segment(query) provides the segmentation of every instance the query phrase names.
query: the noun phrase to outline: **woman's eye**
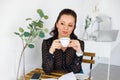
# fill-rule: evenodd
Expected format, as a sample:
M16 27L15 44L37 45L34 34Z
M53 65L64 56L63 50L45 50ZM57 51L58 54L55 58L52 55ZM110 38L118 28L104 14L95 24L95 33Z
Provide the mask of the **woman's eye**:
M64 25L64 23L61 23L61 25Z
M73 27L73 25L69 25L69 27Z

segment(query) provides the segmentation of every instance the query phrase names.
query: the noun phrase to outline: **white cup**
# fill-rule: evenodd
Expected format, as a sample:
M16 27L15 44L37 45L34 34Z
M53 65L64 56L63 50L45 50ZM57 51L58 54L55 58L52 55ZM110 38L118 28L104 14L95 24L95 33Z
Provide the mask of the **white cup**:
M70 41L70 38L65 37L61 37L63 38L60 38L60 41L63 47L67 47Z

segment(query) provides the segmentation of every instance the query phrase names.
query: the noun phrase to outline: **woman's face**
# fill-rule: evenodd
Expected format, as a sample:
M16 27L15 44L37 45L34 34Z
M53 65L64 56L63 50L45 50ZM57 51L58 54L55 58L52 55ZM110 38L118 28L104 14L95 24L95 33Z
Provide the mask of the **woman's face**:
M75 23L75 18L74 17L70 15L65 15L65 14L61 16L59 20L56 24L56 26L58 30L58 35L59 39L61 37L70 37L70 35L74 29L75 25L74 27Z

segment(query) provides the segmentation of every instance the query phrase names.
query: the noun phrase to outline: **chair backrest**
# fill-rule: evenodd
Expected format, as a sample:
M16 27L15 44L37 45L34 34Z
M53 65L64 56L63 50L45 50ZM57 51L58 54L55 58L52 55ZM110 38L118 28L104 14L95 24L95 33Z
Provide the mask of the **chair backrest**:
M95 53L91 52L84 52L83 57L83 58L82 62L85 63L94 64L95 62L95 60L93 58L95 57ZM88 57L90 57L90 59L86 58L84 58L85 56Z
M84 52L83 57L82 63L83 61L83 63L87 63L90 64L90 68L89 79L90 80L91 78L92 64L94 64L95 62L95 60L93 58L95 57L95 53L91 52Z

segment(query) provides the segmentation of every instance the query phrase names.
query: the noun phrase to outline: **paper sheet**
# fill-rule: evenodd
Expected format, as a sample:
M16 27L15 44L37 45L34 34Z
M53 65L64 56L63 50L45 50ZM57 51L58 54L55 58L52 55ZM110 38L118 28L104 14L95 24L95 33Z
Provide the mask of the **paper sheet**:
M69 72L71 73L68 73L64 75L57 79L56 78L52 78L42 79L43 80L76 80L76 78L73 72Z

